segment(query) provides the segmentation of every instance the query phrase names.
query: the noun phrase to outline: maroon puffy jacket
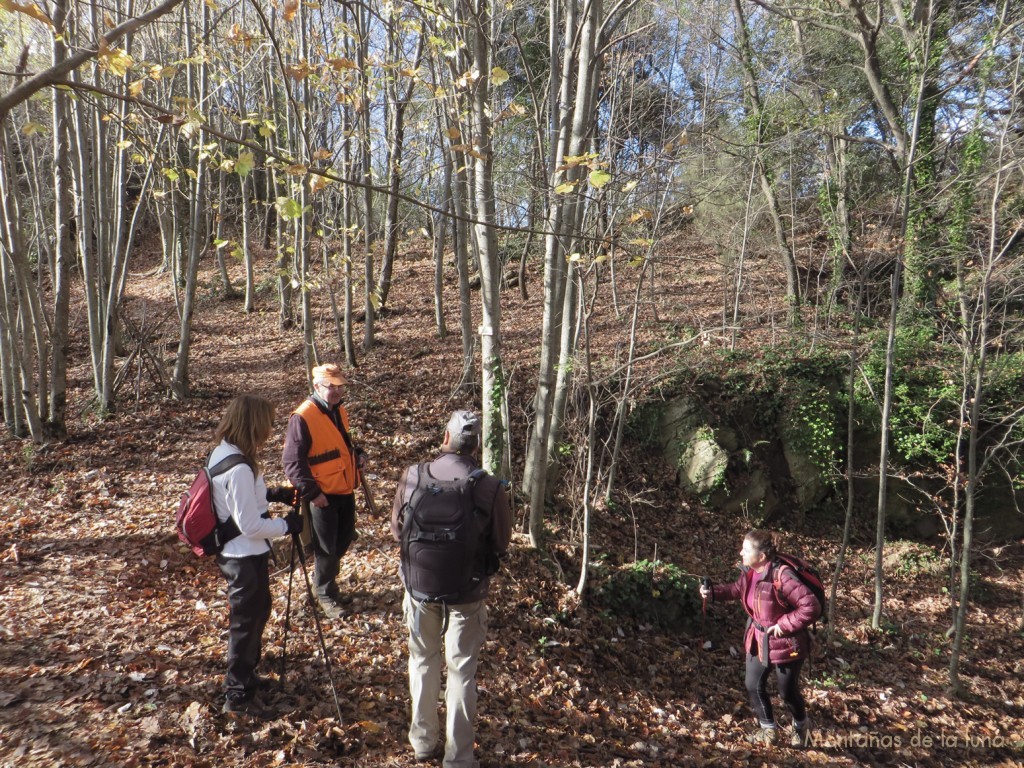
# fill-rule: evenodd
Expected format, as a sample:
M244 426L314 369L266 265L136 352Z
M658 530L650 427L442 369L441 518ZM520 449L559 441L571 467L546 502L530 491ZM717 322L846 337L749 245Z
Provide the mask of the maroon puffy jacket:
M751 578L757 578L752 613L744 601L744 608L751 617L744 636L744 651L758 655L763 664L765 630L777 623L784 633L782 637L768 636L768 654L770 663L777 664L795 661L806 657L810 650L810 636L807 628L822 612L817 599L789 566L774 564L761 573L745 567L736 582L713 586L714 601L744 600ZM776 591L776 579L780 588ZM776 569L781 569L776 578Z

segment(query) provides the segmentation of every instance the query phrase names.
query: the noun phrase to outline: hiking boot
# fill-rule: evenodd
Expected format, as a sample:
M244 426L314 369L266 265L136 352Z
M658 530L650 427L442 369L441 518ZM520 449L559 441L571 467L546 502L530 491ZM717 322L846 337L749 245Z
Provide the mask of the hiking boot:
M422 753L415 753L414 760L417 763L424 763L437 761L443 757L443 750L440 746L436 746L433 751Z
M338 600L330 596L319 596L318 602L325 615L330 619L340 619L345 617L347 613Z
M333 585L322 593L319 593L320 599L327 598L342 606L350 605L353 601L353 596L349 593L342 593L340 589L335 585Z
M801 728L794 727L789 740L789 745L794 748L802 748L809 745L809 726L806 724Z
M764 745L768 746L773 745L778 741L778 728L770 728L760 727L746 737L748 742L755 745Z
M222 712L230 717L238 719L245 718L260 720L272 720L278 716L276 711L266 706L251 696L245 699L227 698L222 708Z
M258 691L265 692L272 692L278 690L281 686L281 682L278 678L267 677L256 674L252 676L252 688Z

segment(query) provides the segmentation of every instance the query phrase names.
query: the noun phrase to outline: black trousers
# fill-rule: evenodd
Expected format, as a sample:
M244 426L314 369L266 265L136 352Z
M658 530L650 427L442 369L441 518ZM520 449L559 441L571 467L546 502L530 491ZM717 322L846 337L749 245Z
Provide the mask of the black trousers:
M756 655L748 653L746 659L746 671L745 682L751 706L760 723L764 725L775 722L771 701L765 686L771 670L775 670L779 693L795 721L802 722L806 717L805 701L799 686L799 676L803 663L803 659L781 664L763 664Z
M318 597L328 596L336 597L339 591L336 581L340 568L340 561L355 537L355 498L353 493L344 495L327 495L328 506L322 509L310 503L310 512L315 560L315 587Z
M262 635L271 613L271 596L269 580L269 552L261 555L238 557L217 556L217 564L227 581L227 591L229 606L229 629L225 685L226 697L230 699L247 700L255 693L257 680L255 671L262 654Z

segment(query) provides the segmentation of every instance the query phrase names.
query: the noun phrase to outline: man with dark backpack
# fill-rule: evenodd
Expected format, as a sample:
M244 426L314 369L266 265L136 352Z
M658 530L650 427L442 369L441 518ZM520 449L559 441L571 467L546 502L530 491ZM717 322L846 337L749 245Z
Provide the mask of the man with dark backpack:
M405 590L403 613L408 633L411 712L409 739L418 763L434 759L439 755L439 721L437 704L440 692L442 640L447 664L445 768L475 768L474 748L477 693L475 679L479 653L486 636L487 614L485 602L490 581L511 539L511 515L506 484L479 468L475 456L480 446L480 416L470 411L453 412L445 431L440 455L432 461L406 468L399 481L392 508L391 531L401 546L400 574Z

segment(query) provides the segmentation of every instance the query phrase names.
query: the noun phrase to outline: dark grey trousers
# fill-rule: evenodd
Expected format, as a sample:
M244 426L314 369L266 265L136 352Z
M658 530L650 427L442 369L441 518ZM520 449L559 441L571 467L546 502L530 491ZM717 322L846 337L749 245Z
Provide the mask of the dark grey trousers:
M310 503L315 563L315 589L318 597L335 597L340 593L336 581L340 568L340 561L355 537L355 494L327 495L328 506L322 509Z
M271 613L271 596L269 580L269 552L261 555L238 557L217 556L217 564L227 581L227 591L229 607L229 627L225 689L227 699L247 700L255 693L257 680L255 671L262 654L262 635Z
M775 722L771 701L766 689L766 683L772 669L775 670L777 683L780 696L796 722L803 722L806 716L805 700L800 689L799 680L800 672L803 665L803 659L788 663L763 665L757 656L748 653L746 659L746 669L745 682L751 706L761 726Z

